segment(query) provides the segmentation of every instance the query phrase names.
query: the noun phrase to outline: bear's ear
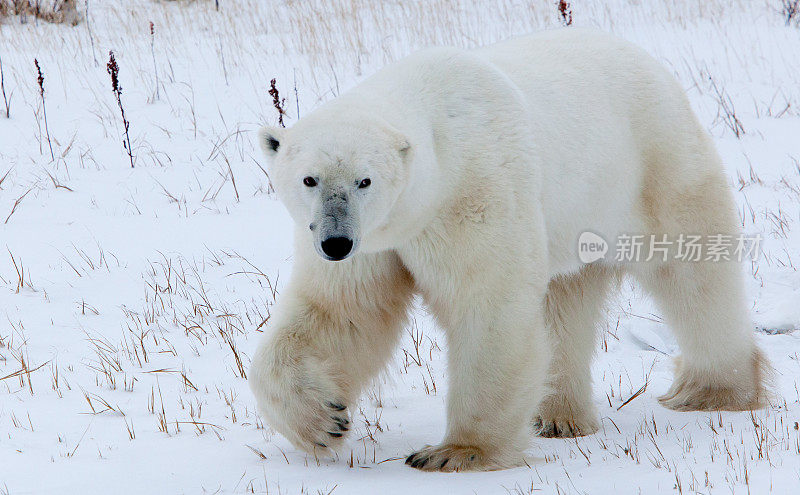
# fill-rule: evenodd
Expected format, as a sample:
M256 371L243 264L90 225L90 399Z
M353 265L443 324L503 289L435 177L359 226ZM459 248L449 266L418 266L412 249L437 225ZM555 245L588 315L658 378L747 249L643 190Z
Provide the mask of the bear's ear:
M279 151L280 143L284 133L284 129L275 127L264 127L259 130L259 142L266 155L270 157L274 156Z

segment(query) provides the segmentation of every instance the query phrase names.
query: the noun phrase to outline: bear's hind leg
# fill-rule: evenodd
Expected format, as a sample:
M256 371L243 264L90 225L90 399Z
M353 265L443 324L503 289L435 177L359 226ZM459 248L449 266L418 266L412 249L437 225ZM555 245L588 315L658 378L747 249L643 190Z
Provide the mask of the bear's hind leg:
M766 400L765 385L768 362L756 345L745 302L743 276L735 251L739 229L735 204L718 156L711 140L694 120L676 128L688 129L696 125L695 138L685 135L671 139L673 145L651 152L642 193L642 210L649 232L668 236L669 255L654 256L652 260L629 263L627 267L653 297L677 339L682 355L678 362L673 385L660 400L667 407L677 410L745 410L760 407ZM728 244L730 250L718 259L709 258L714 239ZM701 256L692 255L685 242L691 236L700 236Z
M554 351L548 376L550 394L540 404L535 422L539 435L547 437L572 437L593 434L599 428L597 410L592 402L591 363L595 349L597 328L612 280L618 278L616 268L593 263L582 268L578 273L554 278L549 282L545 306L546 328L554 344Z

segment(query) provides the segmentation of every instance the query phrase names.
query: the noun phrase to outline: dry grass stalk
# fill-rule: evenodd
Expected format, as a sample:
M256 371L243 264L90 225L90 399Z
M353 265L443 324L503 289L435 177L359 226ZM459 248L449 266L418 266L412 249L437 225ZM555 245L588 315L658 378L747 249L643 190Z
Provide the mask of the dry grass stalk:
M566 27L572 25L573 19L573 15L570 3L564 0L560 0L557 5L562 22Z
M89 18L89 0L85 0L84 4L85 12L86 26L92 50L92 54L95 66L99 66L98 62L95 49L94 37L92 32L90 23Z
M156 100L160 100L159 81L158 72L154 50L154 23L150 20L149 24L151 47L151 53L153 62L155 78L156 96Z
M0 56L0 91L2 94L4 101L6 118L10 118L10 102L9 100L13 93L7 97L4 84L4 75L2 62L2 58Z
M48 126L46 109L44 93L44 77L37 59L34 59L35 66L38 74L37 81L39 87L39 91L41 99L46 133L49 147L51 155L51 160L55 160Z
M130 159L131 168L134 168L134 163L131 145L129 135L129 130L130 122L126 119L124 108L121 99L122 88L119 82L119 67L114 56L113 51L109 51L109 61L107 64L107 71L110 75L112 84L112 90L114 94L120 110L123 123L125 139L123 141L123 145Z
M285 128L284 120L283 119L286 114L285 109L285 98L283 99L280 98L279 92L276 86L276 80L274 77L270 82L270 86L269 93L272 97L273 101L273 105L279 113L278 122L281 127Z
M733 132L735 136L739 139L745 134L745 130L737 114L732 100L723 87L718 86L715 80L709 76L710 85L716 97L719 106L718 109L717 121L720 121Z
M15 212L17 208L22 201L32 190L32 188L29 188L26 192L16 199L9 214L5 220L4 224L7 224L11 217Z

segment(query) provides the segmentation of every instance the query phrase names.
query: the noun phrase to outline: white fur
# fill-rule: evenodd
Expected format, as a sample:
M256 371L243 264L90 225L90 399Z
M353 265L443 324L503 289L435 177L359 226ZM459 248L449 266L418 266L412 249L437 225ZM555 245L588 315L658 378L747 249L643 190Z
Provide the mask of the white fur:
M537 413L544 435L590 434L598 427L591 396L589 365L605 294L624 270L639 278L660 304L681 345L684 359L666 404L675 408L744 408L756 404L761 391L760 358L749 330L736 263L641 263L627 266L604 264L581 267L575 250L579 234L589 229L610 240L622 233L736 233L734 206L716 153L674 78L645 53L623 41L591 31L568 29L529 36L472 51L441 49L426 50L390 66L286 130L266 130L261 139L279 142L277 151L266 145L276 190L297 223L295 269L255 358L250 380L262 414L280 432L306 450L339 446L342 420L331 422L332 404L352 405L365 383L381 369L398 339L412 294L419 293L447 335L450 377L447 432L441 443L410 456L409 463L423 469L490 469L518 465L528 438L526 426ZM308 225L344 221L355 239L354 255L342 262L325 262L314 253L321 238ZM328 190L338 191L349 198L341 220L323 212ZM314 189L301 184L306 175L320 179ZM355 188L363 176L373 179L370 188Z

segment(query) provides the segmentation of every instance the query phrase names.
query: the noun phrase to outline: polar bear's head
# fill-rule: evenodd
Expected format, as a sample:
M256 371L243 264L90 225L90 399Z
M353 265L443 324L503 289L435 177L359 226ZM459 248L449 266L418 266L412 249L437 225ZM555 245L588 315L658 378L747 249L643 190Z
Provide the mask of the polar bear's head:
M266 127L260 133L260 143L270 160L270 176L278 196L284 203L295 222L311 231L315 249L320 256L329 261L341 261L356 253L360 246L368 247L374 244L369 240L379 231L384 230L389 216L404 186L410 145L403 136L388 125L369 117L356 123L317 118L314 113L289 129Z

